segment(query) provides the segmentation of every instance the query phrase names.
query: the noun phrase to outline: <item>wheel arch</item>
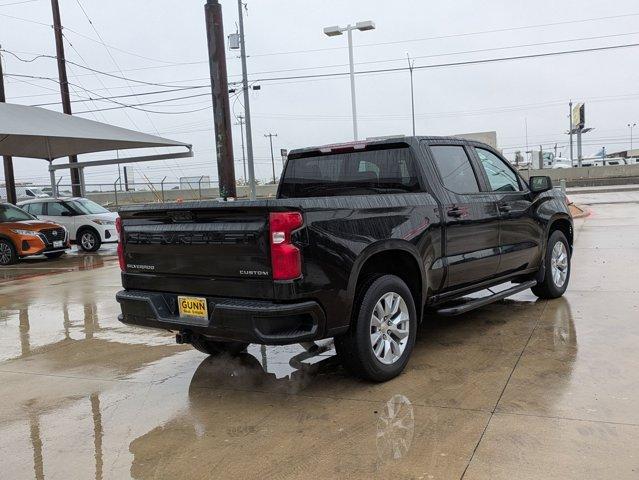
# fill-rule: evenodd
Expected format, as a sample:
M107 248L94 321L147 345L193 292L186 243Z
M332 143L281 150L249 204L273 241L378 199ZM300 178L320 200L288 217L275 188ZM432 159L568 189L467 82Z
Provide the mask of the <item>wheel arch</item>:
M84 224L82 225L76 229L76 236L75 234L76 240L75 240L77 244L78 240L78 239L81 233L86 230L89 230L96 234L100 240L102 239L99 231L94 227L88 224Z
M84 224L77 228L75 238L75 244L82 248L80 243L81 235L86 231L90 231L95 234L99 242L101 245L103 241L102 236L96 228L88 224Z
M349 279L348 292L349 297L354 304L359 289L367 278L375 274L389 274L396 275L404 281L412 293L419 321L421 317L423 307L426 297L427 286L425 270L419 254L416 248L408 242L399 240L388 240L371 245L364 250L357 259L354 265ZM351 315L354 307L353 303L351 309Z
M546 235L547 240L551 236L554 231L558 230L562 232L565 236L568 242L571 251L572 253L574 241L574 231L572 219L570 216L563 214L558 214L550 218L548 225Z

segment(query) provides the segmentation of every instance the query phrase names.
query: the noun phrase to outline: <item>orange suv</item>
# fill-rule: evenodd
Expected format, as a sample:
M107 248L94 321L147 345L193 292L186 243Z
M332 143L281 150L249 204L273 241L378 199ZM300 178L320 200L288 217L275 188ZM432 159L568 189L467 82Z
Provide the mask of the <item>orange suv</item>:
M13 205L5 203L0 203L0 266L13 264L20 258L34 255L43 254L48 258L56 258L64 254L66 250L70 248L69 236L65 227L52 222L38 220L36 217Z

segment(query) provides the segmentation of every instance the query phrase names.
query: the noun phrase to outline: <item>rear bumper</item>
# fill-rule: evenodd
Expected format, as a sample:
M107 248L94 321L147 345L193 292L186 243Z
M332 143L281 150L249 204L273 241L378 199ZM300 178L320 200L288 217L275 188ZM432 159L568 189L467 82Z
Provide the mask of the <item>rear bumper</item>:
M319 339L325 330L326 319L324 311L316 301L309 301L282 304L268 301L206 297L209 315L209 319L179 318L176 294L144 291L124 290L116 293L116 300L121 304L122 314L117 318L125 324L179 331L188 331L216 339L275 345L288 344Z

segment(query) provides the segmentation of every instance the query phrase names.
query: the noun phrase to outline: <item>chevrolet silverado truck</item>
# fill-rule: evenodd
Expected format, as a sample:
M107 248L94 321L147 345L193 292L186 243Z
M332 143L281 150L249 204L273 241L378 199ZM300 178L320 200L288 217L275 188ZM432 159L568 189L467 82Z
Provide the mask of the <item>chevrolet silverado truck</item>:
M549 176L532 176L527 183L496 150L482 143L451 137L399 137L293 150L289 155L275 198L252 201L207 201L122 207L117 225L121 240L118 249L124 290L116 294L123 313L118 319L127 324L175 331L178 340L210 355L238 354L250 343L276 345L296 343L309 344L333 336L338 357L351 373L373 381L385 381L401 373L408 361L420 323L432 312L455 316L528 289L541 299L559 298L568 287L574 229L565 194L553 188ZM468 295L484 290L486 295Z

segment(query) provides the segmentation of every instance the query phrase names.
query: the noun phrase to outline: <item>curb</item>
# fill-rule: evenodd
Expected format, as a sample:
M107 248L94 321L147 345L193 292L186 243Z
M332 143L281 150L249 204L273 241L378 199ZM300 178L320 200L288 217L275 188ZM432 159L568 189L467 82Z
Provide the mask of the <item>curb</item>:
M579 205L574 203L570 203L569 206L570 211L573 219L576 219L588 217L591 213L590 209L587 207L583 205Z

